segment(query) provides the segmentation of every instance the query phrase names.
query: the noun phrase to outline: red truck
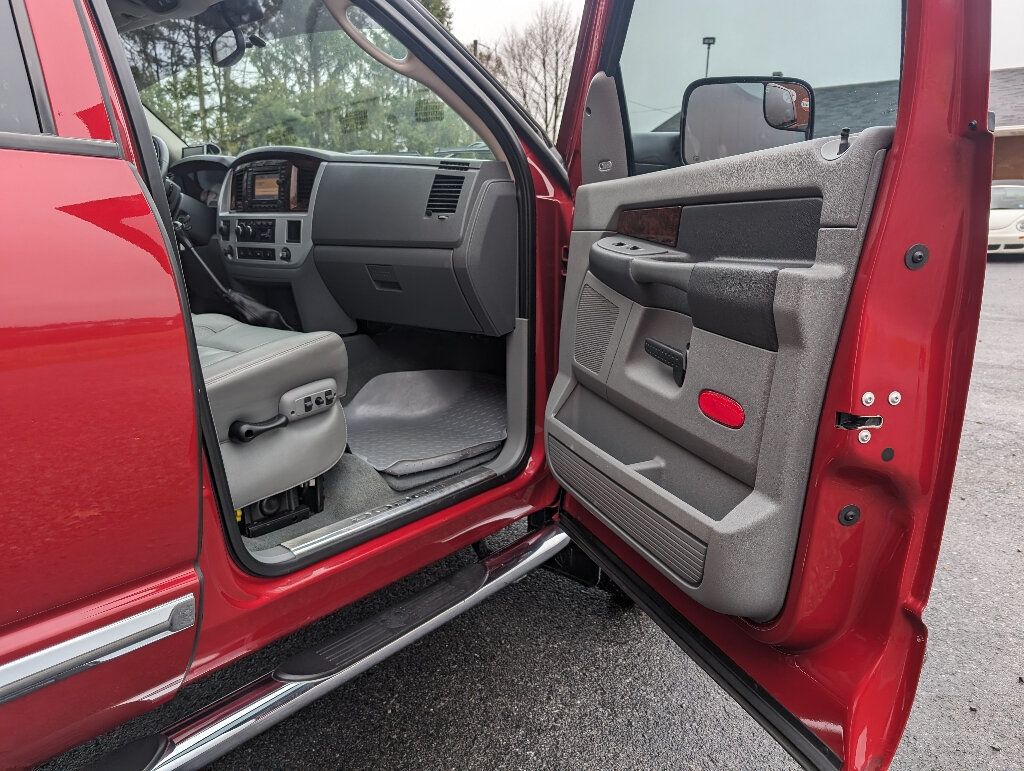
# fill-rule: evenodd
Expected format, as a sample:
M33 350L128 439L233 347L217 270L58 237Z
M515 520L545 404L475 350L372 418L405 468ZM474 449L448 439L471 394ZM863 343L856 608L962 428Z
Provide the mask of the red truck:
M181 687L458 550L476 545L480 561L175 724L100 760L99 768L199 768L543 564L630 597L806 767L880 769L892 760L912 704L925 650L924 606L932 583L958 447L980 311L993 138L987 109L989 8L966 0L803 4L588 0L555 145L487 70L414 0L0 0L0 386L5 514L0 520L0 767L34 765L173 698ZM525 519L528 535L494 554L483 539Z

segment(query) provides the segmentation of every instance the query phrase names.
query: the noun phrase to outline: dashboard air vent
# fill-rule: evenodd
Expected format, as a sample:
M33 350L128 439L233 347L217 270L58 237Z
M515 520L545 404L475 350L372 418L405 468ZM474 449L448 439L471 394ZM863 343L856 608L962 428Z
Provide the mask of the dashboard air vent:
M440 168L451 169L467 170L471 167L469 161L464 160L443 159L439 163Z
M429 193L425 215L430 216L437 214L451 214L456 212L465 177L442 174L436 174Z
M308 210L314 183L319 166L306 167L299 166L297 176L297 192L296 197L297 201L296 205L299 210Z
M244 175L236 172L235 170L232 174L231 198L230 207L233 211L238 206L238 202L244 197L243 185L244 179L243 180Z

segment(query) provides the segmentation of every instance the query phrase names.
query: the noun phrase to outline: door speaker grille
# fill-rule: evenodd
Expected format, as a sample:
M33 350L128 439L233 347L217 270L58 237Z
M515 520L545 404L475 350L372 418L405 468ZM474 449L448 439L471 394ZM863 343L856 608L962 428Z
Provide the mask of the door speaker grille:
M671 522L611 480L556 439L549 437L549 459L554 470L598 517L627 535L683 580L697 586L702 581L707 551L705 543Z
M596 374L601 373L619 314L619 307L588 285L584 285L579 298L575 331L574 356L577 363Z

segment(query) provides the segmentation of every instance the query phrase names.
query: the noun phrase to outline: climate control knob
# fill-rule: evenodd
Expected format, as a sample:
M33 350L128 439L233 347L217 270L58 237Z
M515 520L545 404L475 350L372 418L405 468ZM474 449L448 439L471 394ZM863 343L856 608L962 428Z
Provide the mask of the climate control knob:
M250 240L254 234L254 229L249 223L241 222L235 228L236 239L241 240Z

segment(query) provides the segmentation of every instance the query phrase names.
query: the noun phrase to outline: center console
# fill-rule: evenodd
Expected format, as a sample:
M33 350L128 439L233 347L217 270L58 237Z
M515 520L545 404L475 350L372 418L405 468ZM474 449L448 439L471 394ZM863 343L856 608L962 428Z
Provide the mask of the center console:
M320 160L301 156L289 158L273 158L256 160L240 164L234 168L222 190L219 210L218 229L225 259L231 262L249 263L283 267L302 264L312 247L310 213L321 173Z

